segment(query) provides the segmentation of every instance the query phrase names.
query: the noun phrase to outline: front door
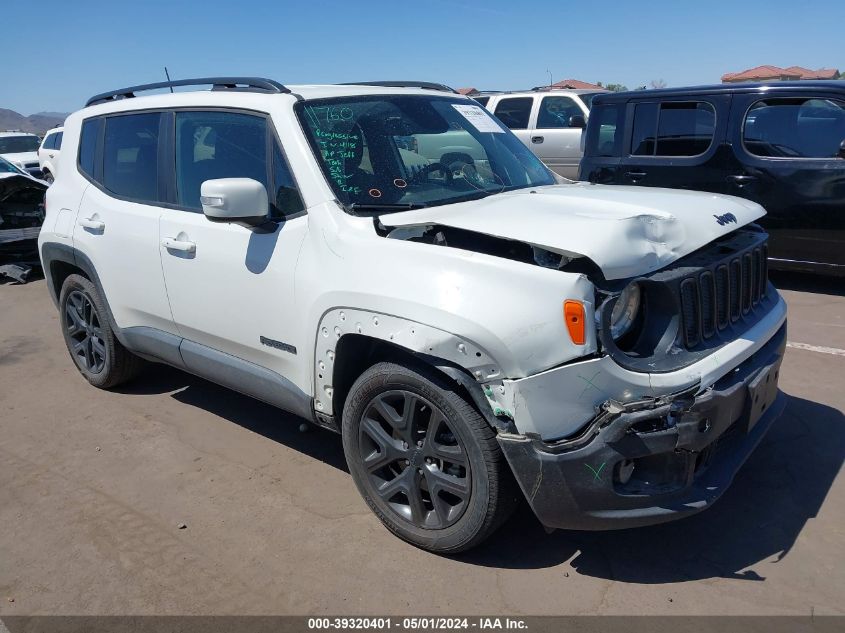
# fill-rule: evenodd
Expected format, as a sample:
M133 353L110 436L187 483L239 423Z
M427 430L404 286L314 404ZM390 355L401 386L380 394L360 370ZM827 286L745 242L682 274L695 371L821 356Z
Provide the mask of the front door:
M763 206L768 214L760 221L770 234L770 257L775 260L784 260L799 267L803 264L845 267L845 159L840 154L840 147L845 138L845 99L836 94L804 93L800 97L771 89L766 94L738 95L734 97L731 131L734 159L727 177L730 184L730 193L753 200Z
M270 122L267 116L249 113L207 110L208 111L176 111L174 125L175 172L174 181L176 208L162 210L159 250L174 321L180 335L185 339L270 370L282 376L291 375L297 356L307 352L305 342L296 339L298 313L294 298L294 276L299 250L307 229L307 216ZM206 180L234 177L251 178L267 186L272 221L260 227L210 222L201 211L200 186Z
M573 116L580 116L586 119L586 114L578 103L569 96L544 96L540 101L535 124L530 136L532 151L551 169L562 176L576 181L581 157L581 136L583 128L577 125L572 127L569 122Z

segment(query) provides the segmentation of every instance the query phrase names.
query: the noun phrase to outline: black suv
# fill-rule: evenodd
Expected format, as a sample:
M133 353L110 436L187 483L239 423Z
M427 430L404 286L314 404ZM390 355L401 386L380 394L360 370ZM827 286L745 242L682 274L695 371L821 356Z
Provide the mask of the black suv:
M585 154L580 166L580 179L602 184L639 185L699 190L740 196L760 203L769 213L760 221L770 234L770 263L775 267L845 275L845 81L804 81L767 84L737 84L600 94L594 98L585 141Z

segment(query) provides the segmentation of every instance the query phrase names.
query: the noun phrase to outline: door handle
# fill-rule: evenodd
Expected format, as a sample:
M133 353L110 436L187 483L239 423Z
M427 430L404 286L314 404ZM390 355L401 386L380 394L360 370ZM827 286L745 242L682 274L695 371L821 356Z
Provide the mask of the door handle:
M54 154L53 155L52 153L47 155L51 158L55 157L54 156Z
M195 253L196 249L195 242L178 240L173 238L165 238L160 242L166 249L188 253Z
M632 180L637 180L645 178L647 175L647 173L642 171L626 171L626 176Z
M756 180L756 177L748 175L731 175L726 178L730 181L741 187L750 183Z
M542 136L535 136L531 137L531 142L535 144L540 144L544 142L544 137Z
M95 231L103 231L105 227L105 223L101 221L88 218L80 219L78 223L81 227Z

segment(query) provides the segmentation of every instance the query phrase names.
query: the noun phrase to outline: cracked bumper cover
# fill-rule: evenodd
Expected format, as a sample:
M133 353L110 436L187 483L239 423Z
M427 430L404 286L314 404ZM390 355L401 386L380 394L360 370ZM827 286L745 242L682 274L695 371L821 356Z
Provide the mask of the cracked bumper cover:
M767 343L710 388L696 394L697 387L667 396L622 404L609 399L580 435L552 443L519 435L500 434L497 439L525 495L541 523L552 528L591 530L626 528L659 523L694 514L710 506L726 491L734 476L785 407L785 396L776 389L786 341L785 323Z

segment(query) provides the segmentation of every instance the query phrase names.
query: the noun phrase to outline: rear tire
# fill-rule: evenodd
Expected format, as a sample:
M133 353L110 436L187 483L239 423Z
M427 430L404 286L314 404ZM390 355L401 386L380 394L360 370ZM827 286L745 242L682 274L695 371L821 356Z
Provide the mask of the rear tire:
M106 307L94 284L83 276L74 274L66 278L60 291L60 319L67 349L78 370L88 382L98 388L107 389L121 384L136 376L143 367L144 361L127 350L116 338L108 320Z
M349 468L358 489L372 510L390 531L411 544L436 553L457 553L474 547L491 535L511 514L518 502L518 488L495 438L495 433L478 412L447 379L428 366L382 362L366 370L352 386L344 408L342 425L344 450Z

